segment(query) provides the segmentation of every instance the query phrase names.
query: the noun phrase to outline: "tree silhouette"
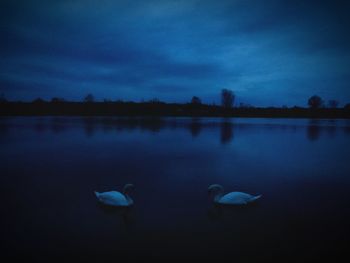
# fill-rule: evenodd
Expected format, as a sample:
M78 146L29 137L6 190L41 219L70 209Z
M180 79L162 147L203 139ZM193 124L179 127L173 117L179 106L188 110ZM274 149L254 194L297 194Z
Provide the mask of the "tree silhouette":
M6 97L5 97L4 93L1 93L0 98L0 103L6 103L7 101Z
M61 103L65 102L65 99L63 98L54 97L51 99L51 103Z
M247 103L242 103L242 101L239 105L240 108L245 109L253 108L253 106Z
M224 89L222 89L221 94L221 98L222 106L226 108L230 108L232 107L234 102L235 96L232 90Z
M191 104L197 105L201 104L201 101L199 97L195 96L193 96L191 100Z
M149 103L154 104L158 104L162 103L159 99L155 97L155 98L150 99L149 102Z
M338 107L339 103L337 100L329 100L328 102L328 106L329 108L333 108L333 109Z
M319 124L317 122L311 121L313 122L310 122L307 128L307 137L310 141L314 141L318 140L320 136L320 132L321 130Z
M323 101L321 97L317 95L315 95L311 96L308 100L308 103L309 107L313 109L317 109L323 106Z
M90 93L84 98L84 102L89 103L93 103L94 101L94 96Z
M36 99L32 101L32 103L37 104L42 104L46 102L41 98L39 97L40 98L36 98Z

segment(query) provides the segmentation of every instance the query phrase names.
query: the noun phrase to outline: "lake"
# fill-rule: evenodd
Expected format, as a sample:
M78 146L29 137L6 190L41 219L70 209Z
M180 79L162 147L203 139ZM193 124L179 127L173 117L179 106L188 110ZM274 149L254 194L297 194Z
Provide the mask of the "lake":
M275 119L167 118L59 117L2 117L0 121L0 160L2 205L1 226L2 255L35 260L80 258L100 260L113 259L117 262L121 258L197 259L225 257L229 261L250 261L299 259L299 261L314 260L329 256L335 258L347 254L349 241L350 199L349 195L350 177L350 120ZM252 205L244 207L216 207L208 195L208 186L214 183L222 184L226 192L237 191L263 195L259 201ZM122 190L125 183L136 185L131 194L135 204L131 209L108 209L97 202L94 191Z

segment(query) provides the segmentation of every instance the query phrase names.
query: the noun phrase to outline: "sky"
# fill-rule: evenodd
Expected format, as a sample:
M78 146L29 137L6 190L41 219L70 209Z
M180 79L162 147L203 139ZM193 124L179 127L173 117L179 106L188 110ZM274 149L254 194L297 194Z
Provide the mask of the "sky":
M204 103L220 103L220 91L224 88L233 90L236 96L235 104L246 103L257 106L306 106L308 97L317 94L325 100L336 99L343 105L350 102L350 1L330 0L319 1L281 0L220 0L181 0L177 1L163 0L138 0L128 1L106 0L9 0L1 0L0 5L0 92L9 100L30 101L38 97L49 100L53 97L62 97L68 100L80 101L90 92L97 99L145 101L155 98L168 102L189 102L193 96L199 96Z

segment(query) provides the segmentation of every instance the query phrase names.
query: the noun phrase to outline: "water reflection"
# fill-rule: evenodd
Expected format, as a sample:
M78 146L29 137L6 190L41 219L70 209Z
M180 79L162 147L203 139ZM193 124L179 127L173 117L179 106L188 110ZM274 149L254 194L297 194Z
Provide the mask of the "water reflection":
M85 134L89 137L93 136L93 134L94 134L97 127L96 128L96 123L94 122L94 118L87 118L82 120L84 121L84 126Z
M131 230L131 229L135 222L135 217L133 211L133 207L118 207L108 206L103 204L97 201L96 205L98 209L108 216L116 217L121 219L124 225L127 230Z
M335 137L337 131L337 127L334 125L330 125L332 126L327 127L327 132L330 137L333 138Z
M348 225L350 215L347 195L349 187L349 168L347 161L349 154L349 123L342 121L308 120L180 118L50 117L37 118L0 118L0 160L1 182L6 211L0 222L8 230L1 235L9 248L9 254L32 252L39 256L49 249L53 249L51 256L73 253L77 256L99 254L119 258L121 253L125 255L145 253L156 254L165 250L186 257L189 251L193 256L225 254L231 256L243 251L260 256L273 247L277 248L273 252L281 253L280 245L284 242L287 256L303 248L320 253L324 251L323 246L336 255L338 244L346 246L344 230ZM267 197L263 202L247 207L215 207L208 203L204 189L214 181L218 181L225 185L232 185L255 192L263 192ZM117 185L129 181L142 186L135 197L135 206L131 209L115 209L101 206L92 194L93 189ZM290 243L299 245L289 249ZM308 144L308 140L319 141ZM329 191L333 195L323 195ZM329 225L335 226L329 231Z
M327 134L330 138L334 138L340 131L346 134L350 134L350 125L345 120L341 121L342 125L339 125L340 120L321 120L317 119L305 120L301 120L300 123L291 121L284 123L274 122L270 118L266 121L260 121L256 124L252 125L241 119L233 119L229 118L223 119L197 118L185 118L139 117L40 117L38 118L4 118L0 119L0 133L5 134L12 128L30 128L34 130L38 133L44 133L50 131L56 134L63 133L71 129L83 128L87 137L92 137L98 132L103 131L104 133L119 132L126 132L134 130L138 130L147 132L158 133L163 130L175 130L184 129L188 130L193 138L197 138L205 130L219 130L219 139L222 145L227 145L232 141L236 130L240 132L243 131L247 133L253 132L258 127L266 130L295 133L301 130L305 131L306 137L309 141L315 141L319 140L322 134Z
M8 133L9 129L10 126L7 124L7 122L3 123L0 123L0 135L4 135Z
M212 221L217 221L227 219L233 219L231 218L237 219L242 215L253 212L252 209L256 209L260 206L260 202L255 202L242 206L223 205L213 204L213 205L209 207L207 214L208 218Z
M40 121L36 123L34 127L35 131L39 133L45 132L48 128L48 126L44 123Z
M202 126L201 121L200 123L200 118L192 118L191 122L189 126L189 129L191 133L192 137L196 137L200 134Z
M343 129L345 132L348 128L348 126L342 127L338 127L337 125L337 121L335 120L328 120L325 126L323 121L316 119L312 119L310 120L309 120L306 132L308 140L311 141L315 141L319 140L321 135L324 134L328 134L330 138L334 138L336 135L338 130Z
M233 124L230 122L226 120L224 120L221 124L221 143L224 144L228 144L233 138Z
M106 132L114 130L118 131L131 130L137 129L154 132L158 132L162 129L166 127L166 123L164 122L162 118L158 117L144 118L130 117L124 118L102 117L103 118L97 117L89 117L79 120L83 122L85 131L88 136L92 136L96 130L102 128Z
M315 141L319 139L320 135L321 128L318 122L318 120L310 120L307 129L307 138L311 141Z
M64 118L58 117L53 117L51 120L51 130L55 133L60 133L65 131L66 130L66 126L65 123Z

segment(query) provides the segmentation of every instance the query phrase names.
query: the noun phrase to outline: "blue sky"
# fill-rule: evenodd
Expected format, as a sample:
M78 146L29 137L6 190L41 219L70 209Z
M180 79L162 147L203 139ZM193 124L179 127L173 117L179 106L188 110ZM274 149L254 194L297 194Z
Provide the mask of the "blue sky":
M234 0L230 1L188 0L173 1L161 0L142 1L82 0L60 1L56 0L36 1L0 1L0 90L9 100L31 100L38 97L49 99L53 97L63 97L69 100L80 100L88 93L92 93L99 100L106 98L140 101L156 97L167 102L188 102L194 94L207 103L220 102L220 92L222 88L232 89L237 96L236 103L243 102L259 106L306 105L307 98L317 93L325 100L338 99L341 105L350 102L350 15L350 1L286 1L268 0L264 1Z

